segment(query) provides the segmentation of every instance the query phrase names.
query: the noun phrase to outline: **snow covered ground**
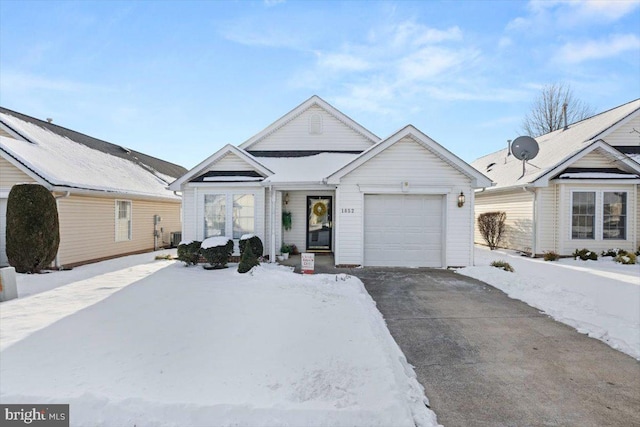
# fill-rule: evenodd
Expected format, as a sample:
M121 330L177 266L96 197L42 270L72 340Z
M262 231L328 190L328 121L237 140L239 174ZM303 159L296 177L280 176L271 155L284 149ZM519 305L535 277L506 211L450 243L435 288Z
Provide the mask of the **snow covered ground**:
M286 426L437 426L435 414L426 408L424 392L359 279L344 275L298 276L285 267L267 265L256 268L252 274L241 275L233 268L211 271L170 261L159 261L131 267L132 283L116 271L35 295L0 304L0 342L11 341L0 353L0 400L4 403L71 403L71 425L112 426L206 426L217 425ZM56 319L42 320L53 306L73 307ZM117 291L97 301L89 297L103 287L116 287ZM27 332L16 338L14 325Z
M640 265L623 265L616 263L609 257L602 257L596 261L586 261L567 259L552 262L524 257L513 251L501 250L491 251L487 248L477 246L475 252L475 266L457 270L458 273L478 279L500 289L509 295L543 311L555 319L576 328L580 332L600 340L615 348L640 360ZM515 272L511 273L490 266L491 261L504 260L514 268Z

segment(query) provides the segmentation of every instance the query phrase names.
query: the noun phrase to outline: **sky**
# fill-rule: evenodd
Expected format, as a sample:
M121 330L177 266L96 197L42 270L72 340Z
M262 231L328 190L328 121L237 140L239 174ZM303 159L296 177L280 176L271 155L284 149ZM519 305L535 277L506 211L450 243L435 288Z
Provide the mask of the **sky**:
M575 96L599 113L640 97L640 1L400 1L396 2L236 1L26 1L0 0L0 105L117 144L191 168L227 144L239 145L315 94L383 139L410 123L467 162L506 147L507 141L520 135L522 121L543 86L559 82L571 87Z

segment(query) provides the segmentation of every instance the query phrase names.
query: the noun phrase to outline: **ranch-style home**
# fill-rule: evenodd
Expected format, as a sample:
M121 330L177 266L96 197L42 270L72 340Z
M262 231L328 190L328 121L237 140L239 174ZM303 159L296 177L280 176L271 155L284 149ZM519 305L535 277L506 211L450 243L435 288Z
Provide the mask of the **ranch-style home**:
M474 167L493 180L497 185L476 192L475 215L490 211L504 211L507 215L506 234L501 246L536 255L551 251L566 256L571 255L575 250L584 248L597 252L615 248L633 251L638 249L640 230L640 201L638 195L640 183L640 99L625 104L536 138L539 148L538 155L523 165L507 148L480 158L472 163ZM484 243L476 228L476 242Z
M237 241L244 234L256 234L264 241L266 252L273 261L282 244L294 244L302 252L333 253L336 265L440 267L473 265L474 190L492 185L488 178L411 125L382 140L317 96L313 96L259 133L238 146L226 145L170 185L169 189L183 192L183 240L202 240L211 236L227 236Z
M60 226L60 244L55 266L68 267L108 258L147 251L171 245L171 232L181 232L181 198L167 188L168 184L187 171L183 167L113 144L4 108L0 108L0 267L8 264L5 247L6 211L8 194L14 185L24 183L38 183L50 190L56 199Z

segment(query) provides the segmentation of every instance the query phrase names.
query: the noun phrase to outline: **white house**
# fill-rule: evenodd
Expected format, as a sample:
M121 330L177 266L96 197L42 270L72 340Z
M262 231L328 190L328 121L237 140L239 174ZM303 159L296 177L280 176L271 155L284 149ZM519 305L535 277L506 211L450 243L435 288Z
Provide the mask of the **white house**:
M283 243L296 245L303 252L333 252L336 265L447 267L473 265L474 190L492 185L489 179L410 124L384 140L378 137L318 97L313 96L238 147L227 145L171 184L170 189L183 193L183 239L199 240L216 235L228 236L236 240L246 233L254 233L263 239L270 260L274 259ZM291 212L291 229L283 229L283 212Z
M512 155L507 148L478 159L471 164L497 184L476 194L476 215L490 211L505 211L507 215L507 232L502 246L538 255L551 250L561 255L570 255L577 249L585 248L598 252L612 248L619 248L631 251L637 250L640 231L640 202L638 196L640 167L640 99L630 102L537 138L539 154L524 165ZM483 243L481 236L476 231L476 242Z

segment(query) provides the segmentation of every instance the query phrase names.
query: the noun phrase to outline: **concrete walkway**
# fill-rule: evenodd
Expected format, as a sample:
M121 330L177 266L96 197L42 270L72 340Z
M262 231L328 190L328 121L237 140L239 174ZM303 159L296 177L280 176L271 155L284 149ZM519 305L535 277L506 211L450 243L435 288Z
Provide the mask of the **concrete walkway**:
M385 318L393 336L416 371L440 423L446 426L640 426L640 362L547 317L522 302L508 298L503 292L476 280L443 270L419 269L365 269L339 270L360 277Z

